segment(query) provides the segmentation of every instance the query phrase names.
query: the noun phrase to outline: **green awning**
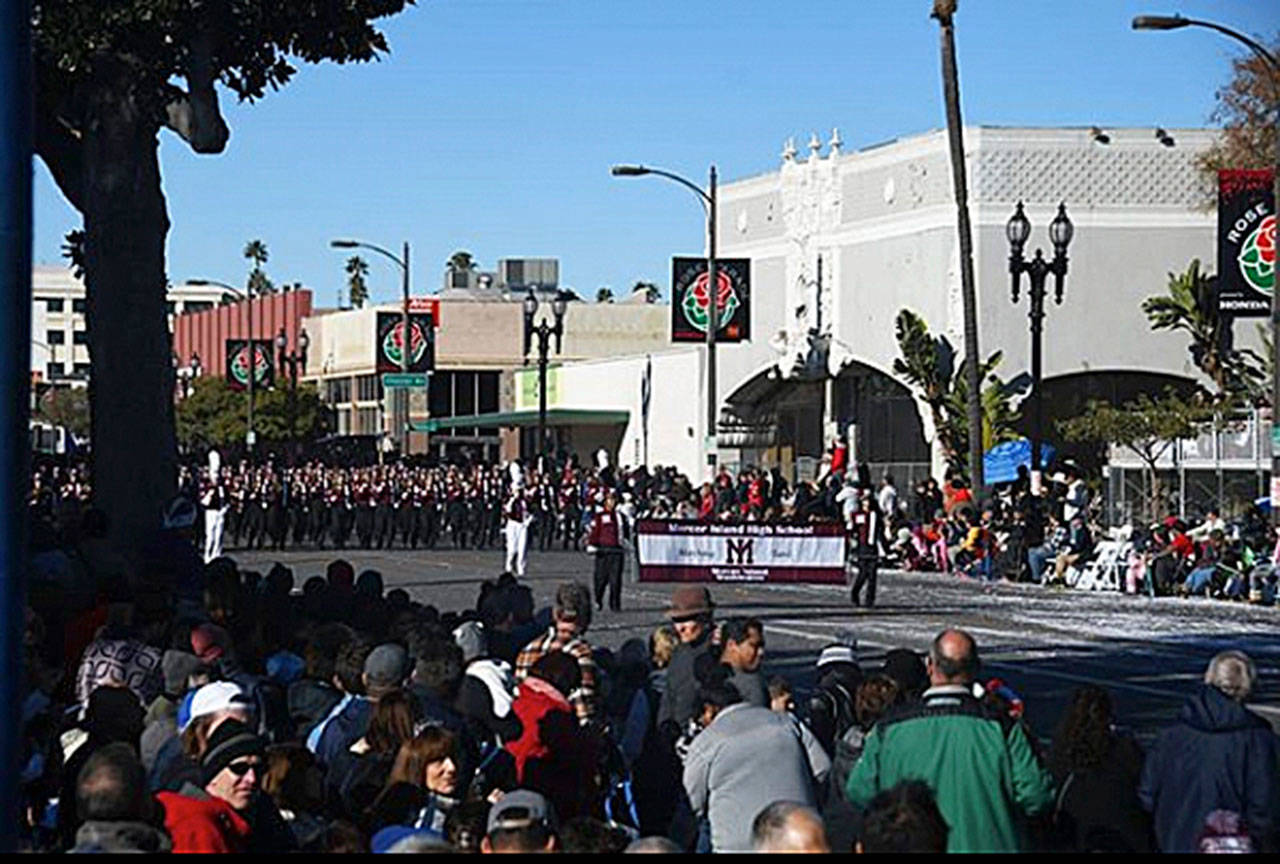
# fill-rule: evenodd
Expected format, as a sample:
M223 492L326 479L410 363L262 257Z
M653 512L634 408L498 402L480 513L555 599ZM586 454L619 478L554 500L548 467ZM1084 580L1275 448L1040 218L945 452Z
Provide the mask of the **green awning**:
M535 410L525 410L422 420L411 420L410 426L413 431L429 433L452 428L490 427L519 427L534 426L538 425L539 413ZM630 412L626 410L601 410L549 408L546 414L547 426L566 426L575 425L598 426L625 424L629 422Z

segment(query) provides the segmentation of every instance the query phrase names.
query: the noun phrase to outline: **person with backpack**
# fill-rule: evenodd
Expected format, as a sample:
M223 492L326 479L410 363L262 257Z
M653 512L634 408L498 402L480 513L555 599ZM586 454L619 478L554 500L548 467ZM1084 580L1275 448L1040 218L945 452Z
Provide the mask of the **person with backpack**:
M818 683L808 705L808 724L814 735L828 753L835 756L834 744L854 723L854 696L863 679L862 672L856 658L856 642L851 638L825 646L820 653L817 662Z

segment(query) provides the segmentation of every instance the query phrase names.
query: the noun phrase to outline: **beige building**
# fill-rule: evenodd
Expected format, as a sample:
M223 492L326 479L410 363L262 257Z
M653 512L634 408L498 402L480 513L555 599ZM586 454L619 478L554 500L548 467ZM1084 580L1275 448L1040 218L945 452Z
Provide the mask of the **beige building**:
M515 376L520 369L536 370L537 340L524 358L524 318L519 294L506 299L440 299L440 318L436 332L435 365L428 388L410 392L411 452L452 458L466 451L483 458L509 458L533 451L537 417L535 388L532 408L528 399L517 399ZM306 379L317 382L323 399L334 408L339 435L387 435L391 430L393 411L375 368L375 332L378 312L399 312L397 303L359 309L320 311L303 322L311 341ZM553 365L666 349L670 320L669 305L626 302L600 304L574 301L568 304L560 354L550 353ZM558 445L577 450L576 436L584 448L597 439L587 428L609 418L578 412L567 414L551 410L548 420ZM541 303L538 318L551 317L550 302Z
M35 266L32 271L32 293L31 366L32 380L39 383L83 385L88 381L91 366L87 336L85 286L67 266ZM166 300L170 326L177 315L211 308L222 300L224 288L181 284L170 286Z

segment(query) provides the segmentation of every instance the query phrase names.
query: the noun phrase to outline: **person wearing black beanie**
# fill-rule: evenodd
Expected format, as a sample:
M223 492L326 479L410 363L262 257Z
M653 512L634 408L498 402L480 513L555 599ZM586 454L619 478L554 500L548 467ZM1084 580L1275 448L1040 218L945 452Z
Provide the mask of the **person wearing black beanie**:
M265 742L243 723L230 719L222 722L213 730L201 763L201 774L205 789L209 794L227 801L235 810L242 811L249 806L260 787L261 775L264 769Z

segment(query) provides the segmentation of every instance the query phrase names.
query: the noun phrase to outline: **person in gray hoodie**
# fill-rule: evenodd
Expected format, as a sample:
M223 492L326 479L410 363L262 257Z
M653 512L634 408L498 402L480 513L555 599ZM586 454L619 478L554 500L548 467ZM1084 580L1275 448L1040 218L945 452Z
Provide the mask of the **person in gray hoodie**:
M736 690L722 680L708 680L699 695L702 730L693 740L684 763L683 784L694 814L708 818L712 852L751 852L754 817L773 802L784 800L811 807L815 804L813 772L798 728L788 716L742 702Z

